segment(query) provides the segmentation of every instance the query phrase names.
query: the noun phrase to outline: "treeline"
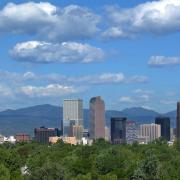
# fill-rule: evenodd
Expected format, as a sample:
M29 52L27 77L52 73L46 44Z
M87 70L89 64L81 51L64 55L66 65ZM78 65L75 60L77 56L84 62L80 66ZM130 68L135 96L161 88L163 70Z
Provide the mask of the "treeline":
M31 143L20 143L15 145L6 143L0 146L0 180L73 180L130 180L176 180L180 179L180 152L177 143L173 146L169 147L164 140L157 140L147 145L140 145L136 143L132 145L113 145L100 139L91 146L86 146L80 145L74 146L60 142L53 145L44 145L33 142Z

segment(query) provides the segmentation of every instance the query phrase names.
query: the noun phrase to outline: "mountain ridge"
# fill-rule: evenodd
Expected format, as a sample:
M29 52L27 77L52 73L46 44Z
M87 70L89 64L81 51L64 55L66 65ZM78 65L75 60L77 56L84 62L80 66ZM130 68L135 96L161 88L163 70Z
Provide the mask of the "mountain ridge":
M0 112L0 133L4 135L12 135L16 133L27 133L33 135L33 132L34 128L42 126L51 127L56 127L60 128L62 117L62 115L63 111L61 106L57 106L48 104L44 104L42 105L38 105L27 107L16 109L8 109ZM150 123L154 122L154 118L161 115L170 117L171 119L171 126L173 127L175 124L176 111L172 111L162 114L152 110L147 109L140 107L131 107L133 108L128 108L121 110L123 111L113 110L106 110L106 125L110 127L110 118L113 117L120 116L124 116L128 118L128 120L133 120L137 122L137 124L146 123ZM88 128L89 116L89 111L88 109L84 109L84 124L85 128Z

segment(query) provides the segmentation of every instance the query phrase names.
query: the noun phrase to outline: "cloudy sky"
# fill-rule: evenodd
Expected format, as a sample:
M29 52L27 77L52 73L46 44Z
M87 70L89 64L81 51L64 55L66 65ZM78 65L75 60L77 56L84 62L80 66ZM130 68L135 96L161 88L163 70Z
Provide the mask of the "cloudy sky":
M32 105L48 103L57 105L61 105L64 98L82 98L84 101L84 106L88 108L89 97L101 95L106 103L106 108L120 110L127 107L139 106L156 110L160 112L166 112L176 108L176 101L180 100L180 48L179 44L180 40L180 0L158 0L154 1L140 0L110 0L93 0L89 1L75 0L64 0L34 1L16 0L12 1L6 0L1 0L0 5L0 98L0 110L11 108L18 108Z

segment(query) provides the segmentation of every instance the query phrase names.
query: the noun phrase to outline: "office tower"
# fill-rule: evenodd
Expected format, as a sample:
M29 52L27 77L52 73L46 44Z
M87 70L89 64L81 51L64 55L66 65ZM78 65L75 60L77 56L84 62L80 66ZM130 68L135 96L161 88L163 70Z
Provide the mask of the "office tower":
M63 103L63 136L75 136L72 133L72 129L74 125L84 126L83 125L83 101L80 99L65 99Z
M89 130L88 129L84 129L83 132L83 137L88 138L89 138Z
M170 118L166 117L157 117L155 120L155 124L157 124L161 125L161 137L162 137L168 141L170 141Z
M133 142L138 141L138 128L135 122L136 121L127 121L126 126L126 141L128 144L132 144Z
M178 102L177 105L177 111L176 124L176 137L179 142L180 140L180 102Z
M16 142L30 142L31 140L31 139L30 135L22 133L23 134L16 134L15 136Z
M111 119L111 142L114 144L118 144L125 143L126 141L126 118L122 117L123 118L119 117L114 117L112 118Z
M105 127L105 139L106 141L110 141L110 129L107 127Z
M90 99L90 138L93 139L105 138L105 104L101 97L99 95L98 97L94 97Z
M140 125L140 136L143 137L148 137L150 142L151 141L152 141L160 137L161 137L161 125L156 124L152 123L153 124L144 124Z
M59 135L59 132L57 128L49 128L41 127L39 128L35 128L34 132L35 136L35 141L42 143L49 143L49 137L54 137Z
M83 126L81 125L73 125L72 127L71 125L72 135L72 136L76 137L77 140L81 140L83 136Z
M176 136L175 135L174 130L175 132L174 128L170 128L170 141L174 141Z

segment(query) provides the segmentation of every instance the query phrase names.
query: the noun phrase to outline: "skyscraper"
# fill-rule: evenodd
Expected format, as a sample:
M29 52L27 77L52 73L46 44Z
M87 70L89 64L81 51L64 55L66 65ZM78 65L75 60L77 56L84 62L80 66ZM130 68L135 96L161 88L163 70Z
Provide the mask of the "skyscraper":
M179 142L180 140L180 102L178 102L177 105L177 111L176 124L176 137L178 140Z
M152 141L159 138L160 136L161 138L161 126L157 124L151 123L153 124L144 124L140 125L140 133L141 137L148 137L149 141Z
M126 140L127 144L132 144L134 142L138 141L138 127L135 121L127 121L126 124Z
M90 99L90 138L93 139L105 138L105 104L101 97L99 95L98 97L94 97Z
M82 126L82 128L77 128L82 130L83 126L83 101L80 99L65 99L63 103L63 135L66 136L76 136L73 133L73 126ZM78 134L77 132L76 130L76 134Z
M161 137L162 137L168 141L170 141L170 118L166 117L157 117L155 120L155 124L157 124L161 125Z
M125 143L126 141L126 118L122 117L123 118L118 117L114 117L112 118L111 119L111 142L114 144L118 144Z

